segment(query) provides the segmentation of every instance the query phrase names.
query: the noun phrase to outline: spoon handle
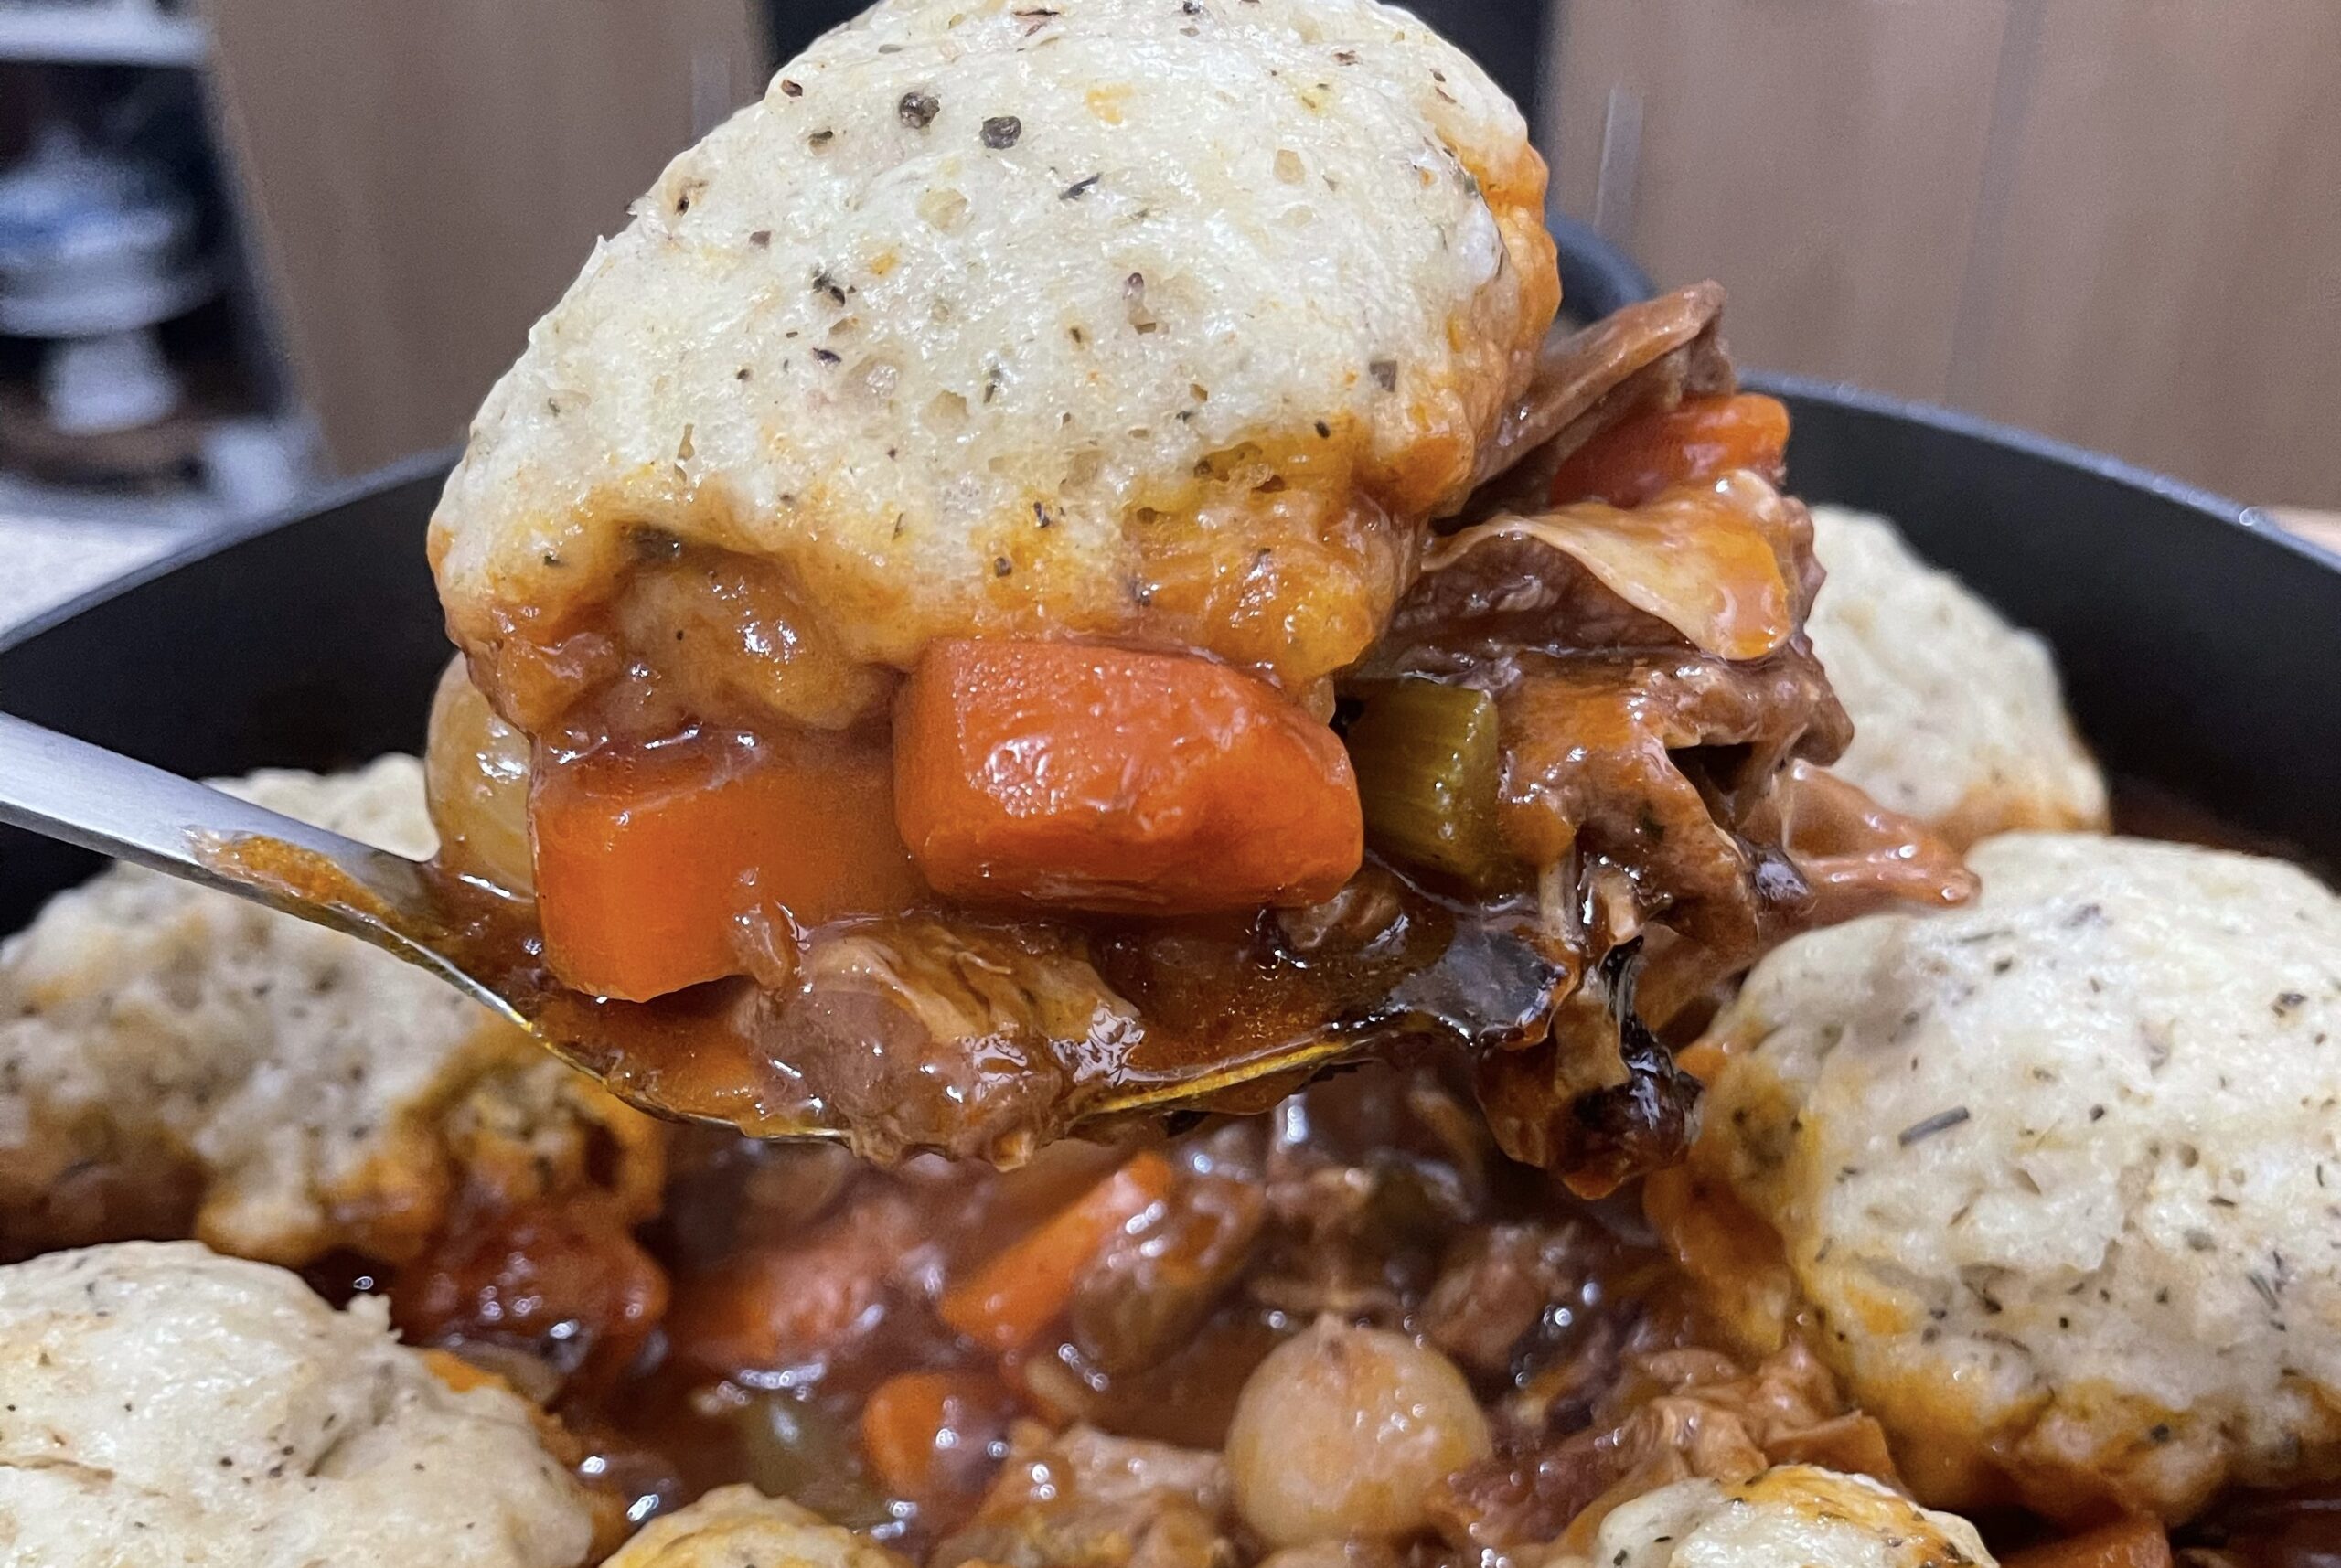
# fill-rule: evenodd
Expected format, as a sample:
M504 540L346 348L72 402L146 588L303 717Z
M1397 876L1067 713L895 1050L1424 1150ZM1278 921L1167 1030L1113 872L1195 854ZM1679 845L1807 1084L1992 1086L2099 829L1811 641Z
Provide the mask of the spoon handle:
M0 822L244 897L260 898L262 891L204 858L202 847L244 837L272 837L325 856L339 864L379 854L367 847L112 752L0 713Z
M511 1017L513 1008L431 945L431 933L443 924L433 888L419 864L105 750L0 712L0 821L244 899L357 937L436 974ZM324 865L327 877L279 875L237 850L261 845L288 847Z

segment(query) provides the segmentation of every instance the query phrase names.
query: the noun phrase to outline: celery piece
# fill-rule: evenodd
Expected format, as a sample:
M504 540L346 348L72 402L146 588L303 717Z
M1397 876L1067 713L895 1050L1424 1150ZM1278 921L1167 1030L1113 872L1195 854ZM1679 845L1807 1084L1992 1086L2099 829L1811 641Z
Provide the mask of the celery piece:
M1501 755L1496 706L1486 693L1417 678L1373 683L1359 692L1364 705L1345 735L1360 792L1369 840L1395 859L1444 872L1478 885L1491 882L1504 870L1507 859L1495 823Z

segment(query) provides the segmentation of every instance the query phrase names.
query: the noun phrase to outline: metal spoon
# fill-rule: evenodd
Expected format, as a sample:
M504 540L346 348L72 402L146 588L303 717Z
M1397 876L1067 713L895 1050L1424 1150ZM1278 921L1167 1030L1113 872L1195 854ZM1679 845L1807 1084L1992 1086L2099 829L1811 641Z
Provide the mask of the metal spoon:
M655 1114L731 1125L767 1139L846 1139L851 1129L780 1115L749 1104L724 1115L672 1104L656 1083L613 1076L607 1052L564 1031L585 998L504 972L476 938L485 917L533 931L533 910L490 888L261 807L209 787L5 714L0 714L0 824L20 827L247 900L357 938L434 975L536 1038L562 1060L604 1083L622 1098ZM1081 1107L1084 1120L1170 1107L1275 1075L1308 1071L1357 1048L1354 1040L1320 1035L1247 1057L1168 1073L1138 1074Z
M422 865L9 715L0 713L0 822L245 899L358 938L430 972L524 1029L534 1029L528 1012L438 944L454 931L438 883ZM284 845L305 859L315 874L302 880L266 873L244 851L255 845Z

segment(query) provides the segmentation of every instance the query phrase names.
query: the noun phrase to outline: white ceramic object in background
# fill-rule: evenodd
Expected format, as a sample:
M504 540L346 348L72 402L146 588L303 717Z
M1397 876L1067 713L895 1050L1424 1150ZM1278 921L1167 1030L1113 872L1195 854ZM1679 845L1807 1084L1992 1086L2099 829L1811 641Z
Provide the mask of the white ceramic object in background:
M196 215L192 200L155 165L88 149L69 128L45 127L30 157L0 178L0 331L53 340L41 376L48 417L59 432L80 435L108 433L155 423L177 407L181 393L151 329L203 302L217 286L213 272L194 254Z
M208 31L201 17L186 5L160 6L152 0L0 0L0 60L162 67L199 67L208 55Z
M51 424L61 432L73 435L97 435L134 429L157 422L177 408L183 390L164 357L152 328L140 327L99 336L69 338L53 344L43 364L41 380L44 401Z
M197 216L192 200L156 165L86 148L69 128L45 126L31 156L0 177L0 331L47 338L92 336L156 325L208 298L216 284L211 271L193 254Z
M202 460L208 489L228 514L239 517L259 516L284 510L299 498L310 482L309 464L301 432L283 421L261 417L218 421L205 432Z

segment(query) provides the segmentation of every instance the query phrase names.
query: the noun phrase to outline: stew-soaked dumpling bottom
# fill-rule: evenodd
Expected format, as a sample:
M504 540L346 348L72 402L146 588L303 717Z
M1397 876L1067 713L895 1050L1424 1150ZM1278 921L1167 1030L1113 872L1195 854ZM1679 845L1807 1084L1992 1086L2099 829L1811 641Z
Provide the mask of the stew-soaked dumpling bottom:
M657 1518L604 1563L604 1568L742 1568L750 1564L771 1564L775 1568L910 1568L906 1560L876 1542L829 1523L809 1510L784 1499L762 1495L747 1485L736 1485L713 1490L676 1512Z

